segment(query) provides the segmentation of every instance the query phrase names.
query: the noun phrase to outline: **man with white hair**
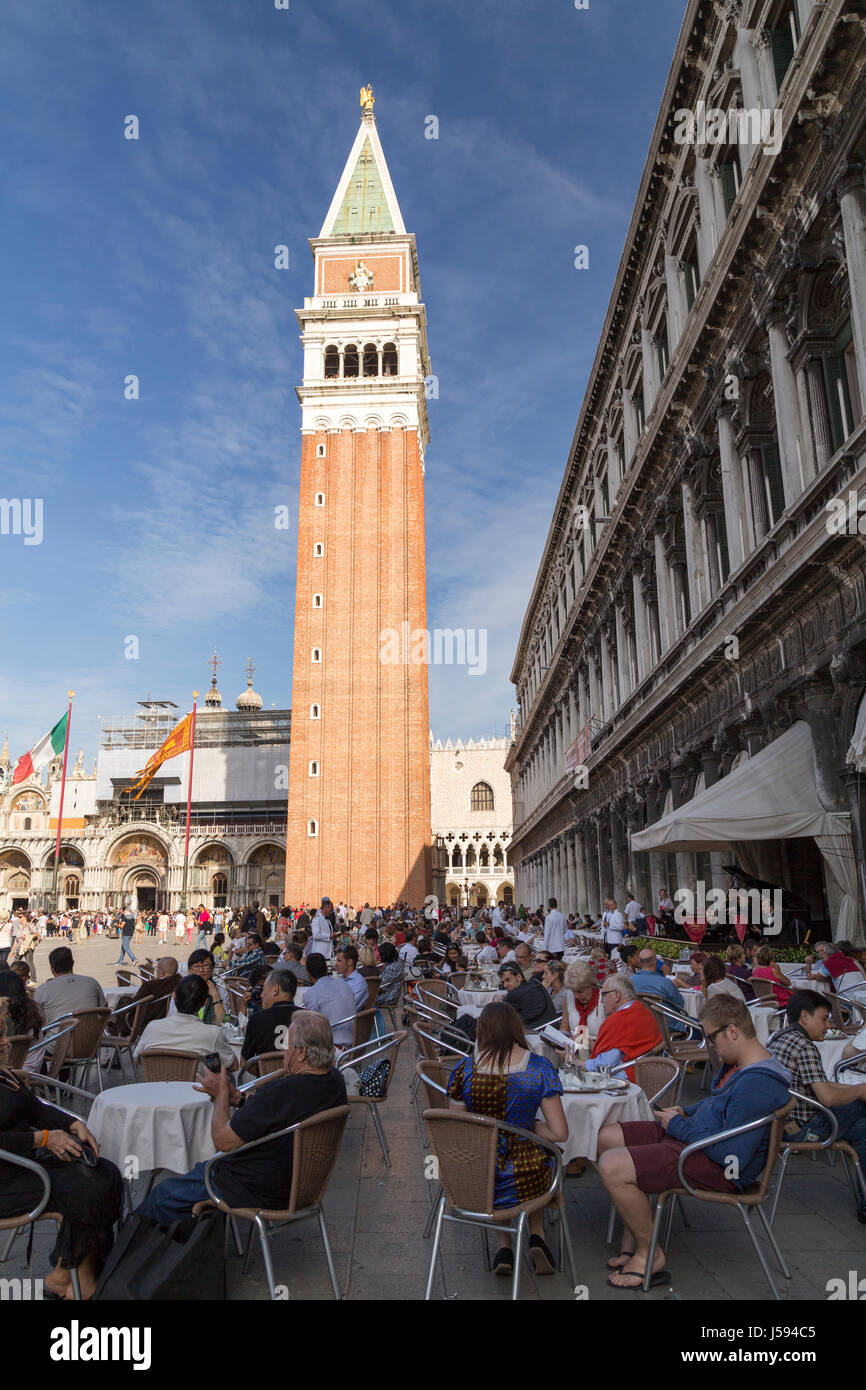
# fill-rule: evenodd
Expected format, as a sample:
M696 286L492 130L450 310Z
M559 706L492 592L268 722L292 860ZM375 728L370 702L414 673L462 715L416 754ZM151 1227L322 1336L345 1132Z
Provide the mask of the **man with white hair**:
M598 1070L631 1061L661 1046L663 1039L657 1023L651 1011L637 999L633 981L620 972L606 977L601 989L601 1001L604 1007L605 1019L601 1026L590 1058L585 1064L586 1071ZM629 1080L634 1080L633 1068L629 1068L626 1073Z
M283 1209L289 1204L292 1176L293 1135L288 1135L230 1158L233 1151L257 1139L277 1133L319 1112L346 1105L346 1088L342 1075L336 1070L333 1037L327 1018L313 1011L298 1010L289 1025L283 1072L274 1073L253 1092L243 1095L230 1082L225 1068L216 1073L204 1069L198 1089L208 1095L213 1104L211 1138L217 1152L230 1155L213 1166L213 1182L221 1196L230 1206L263 1209ZM137 1210L137 1214L165 1227L190 1216L194 1205L209 1198L204 1179L205 1162L201 1162L181 1177L169 1177L157 1185Z

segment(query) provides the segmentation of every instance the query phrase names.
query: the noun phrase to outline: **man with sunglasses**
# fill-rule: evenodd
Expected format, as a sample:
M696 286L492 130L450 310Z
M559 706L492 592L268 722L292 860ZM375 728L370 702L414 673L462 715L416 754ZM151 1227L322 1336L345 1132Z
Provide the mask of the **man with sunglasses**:
M604 1125L598 1138L599 1173L623 1222L623 1243L620 1254L608 1263L613 1272L607 1282L615 1289L641 1289L645 1272L653 1221L648 1195L679 1187L678 1160L685 1146L771 1115L789 1102L790 1073L756 1038L753 1021L745 1003L725 994L710 998L700 1021L708 1044L714 1047L722 1063L708 1096L685 1108L675 1106L656 1110L656 1120ZM716 1143L690 1156L685 1168L686 1177L697 1188L721 1192L741 1191L756 1181L766 1164L770 1124ZM654 1258L650 1286L670 1283L664 1252L659 1247Z

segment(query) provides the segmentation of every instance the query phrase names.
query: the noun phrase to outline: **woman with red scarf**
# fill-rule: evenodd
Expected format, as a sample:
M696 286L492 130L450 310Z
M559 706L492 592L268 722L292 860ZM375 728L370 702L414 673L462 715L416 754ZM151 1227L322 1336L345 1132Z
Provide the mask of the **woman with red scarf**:
M605 1016L601 1000L599 984L594 972L589 966L581 964L570 964L565 970L563 998L563 1030L575 1035L579 1027L588 1029L589 1041L594 1042Z

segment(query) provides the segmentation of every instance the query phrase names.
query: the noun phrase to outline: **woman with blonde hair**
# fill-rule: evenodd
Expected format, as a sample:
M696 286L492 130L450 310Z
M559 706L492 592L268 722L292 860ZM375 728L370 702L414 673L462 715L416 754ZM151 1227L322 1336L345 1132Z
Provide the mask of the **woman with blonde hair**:
M564 978L564 989L562 1030L575 1035L579 1028L587 1028L590 1041L594 1041L605 1017L598 980L591 966L573 962L566 967Z

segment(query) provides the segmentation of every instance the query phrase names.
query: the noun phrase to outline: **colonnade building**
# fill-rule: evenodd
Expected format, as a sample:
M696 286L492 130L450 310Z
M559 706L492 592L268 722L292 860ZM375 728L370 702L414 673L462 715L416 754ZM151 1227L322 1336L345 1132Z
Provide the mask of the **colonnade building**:
M609 895L622 904L630 886L648 907L662 887L729 886L728 864L799 896L812 922L840 935L860 934L865 878L862 802L866 675L866 483L866 20L845 0L690 0L652 139L623 253L514 663L520 723L506 763L513 782L515 828L509 851L519 901L536 903L554 893L567 908L595 911Z

